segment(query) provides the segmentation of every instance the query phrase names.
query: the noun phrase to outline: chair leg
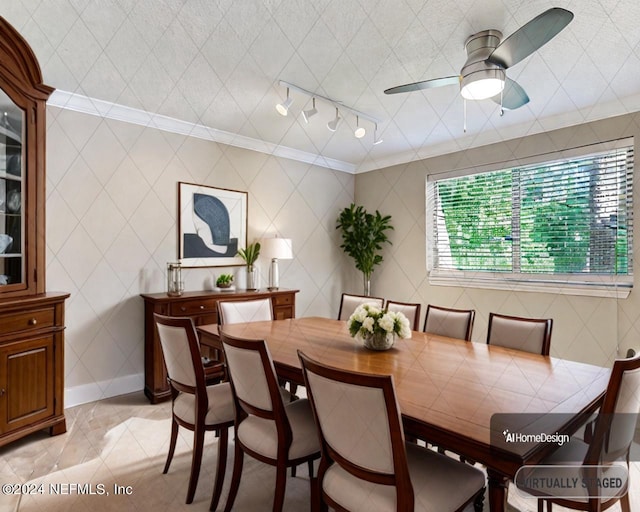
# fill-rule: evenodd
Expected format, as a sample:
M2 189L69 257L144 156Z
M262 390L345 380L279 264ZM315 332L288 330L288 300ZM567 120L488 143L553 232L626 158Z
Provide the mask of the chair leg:
M175 419L172 416L171 436L169 450L165 466L163 470L163 474L167 473L169 469L175 450L178 432L179 426Z
M483 512L484 508L485 492L486 488L483 488L476 496L473 502L474 512Z
M628 492L620 499L620 504L622 512L631 512L630 504L630 500Z
M194 433L194 444L193 449L191 471L188 488L186 504L192 504L198 482L203 452L204 438L205 430L196 426Z
M317 484L320 503L320 512L328 512L329 510L327 503L324 500L322 494L322 488L319 480L315 479L317 480Z
M231 484L224 512L231 512L238 490L242 472L244 452L242 450L236 438L234 453L234 465Z
M314 474L314 467L313 460L310 459L308 462L309 478L312 479Z
M540 512L544 512L544 500L540 499L538 499L537 502L537 511Z
M210 511L215 511L217 508L221 494L226 468L226 463L228 439L228 428L218 429L219 434L218 457L214 489L210 506Z
M273 512L281 512L283 508L285 494L287 473L286 466L284 464L276 466L276 483L274 500L273 507Z
M323 501L321 495L321 491L318 478L316 477L310 477L310 512L328 512L328 507Z

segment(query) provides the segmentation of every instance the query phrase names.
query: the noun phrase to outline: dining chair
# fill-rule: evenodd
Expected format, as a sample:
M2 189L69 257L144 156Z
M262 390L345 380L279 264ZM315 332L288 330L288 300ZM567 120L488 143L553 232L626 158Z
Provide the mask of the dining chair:
M218 319L219 325L259 321L269 321L274 319L271 300L268 297L263 299L233 300L218 302ZM297 384L280 378L280 384L283 390L286 384L289 383L288 400L296 400Z
M406 316L413 331L418 331L420 323L421 303L410 303L387 300L385 306L388 311L401 312Z
M326 511L328 507L340 511L357 511L378 510L407 512L420 511L436 512L462 510L473 501L475 511L482 511L485 483L484 474L476 468L459 462L418 445L405 442L399 410L392 376L359 373L326 366L298 351L308 392L321 441L321 459L313 496L320 501L320 509Z
M548 511L551 512L553 503L568 508L593 512L607 509L619 501L622 512L631 512L628 490L638 488L630 484L629 463L629 454L636 430L640 408L640 354L630 359L619 359L615 361L600 410L596 418L590 423L584 441L575 436L532 469L518 484L519 489L524 490L538 497L538 511L542 512L546 501ZM529 489L521 484L532 482L531 478L554 476L554 466L563 466L563 475L570 476L565 467L576 467L575 476L579 478L590 478L589 468L601 479L613 470L617 470L615 476L624 480L626 474L626 482L614 491L608 490L608 494L599 496L587 485L579 485L571 489L573 497L550 496L545 494L544 489ZM557 487L553 492L558 493Z
M469 341L471 341L472 332L475 315L475 310L469 310L448 308L429 304L427 308L423 332Z
M382 310L384 303L384 299L379 297L366 296L362 295L355 295L343 293L341 299L338 320L348 320L359 305L369 303L377 305Z
M154 313L154 318L167 371L172 400L172 424L169 450L163 473L167 474L175 451L179 427L183 427L194 432L194 436L191 468L186 500L187 505L192 503L198 482L203 452L205 431L219 431L217 466L215 482L210 509L215 510L219 500L225 475L228 439L228 428L233 425L235 414L231 387L228 382L207 386L205 382L205 371L202 363L199 343L193 322L190 318L162 316Z
M273 512L282 511L286 485L286 469L306 462L309 466L309 476L312 481L314 460L320 457L320 445L309 401L303 398L286 403L282 399L275 370L269 350L264 340L251 340L228 336L222 331L220 335L226 358L236 410L235 429L235 458L231 484L225 512L231 511L238 491L245 453L258 460L276 467L276 479Z
M487 344L496 345L528 352L544 355L549 355L553 320L549 319L528 318L490 313L488 327Z

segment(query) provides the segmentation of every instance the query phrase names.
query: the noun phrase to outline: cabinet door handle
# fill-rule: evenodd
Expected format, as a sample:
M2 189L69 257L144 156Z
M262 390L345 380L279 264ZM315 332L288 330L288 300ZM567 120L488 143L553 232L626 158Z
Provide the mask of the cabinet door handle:
M37 319L35 317L30 319L29 318L28 323L29 325L33 326L37 324Z
M199 307L201 311L202 310L204 309L204 305L200 305Z
M5 393L6 392L5 389L0 389L0 396L3 396Z
M182 312L186 311L186 307L182 306L180 309L182 310L180 311L184 311Z

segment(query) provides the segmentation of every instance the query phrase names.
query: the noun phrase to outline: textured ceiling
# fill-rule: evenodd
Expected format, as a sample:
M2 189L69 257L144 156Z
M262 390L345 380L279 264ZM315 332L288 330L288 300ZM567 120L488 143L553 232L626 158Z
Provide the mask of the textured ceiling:
M366 170L628 112L640 110L640 3L636 0L579 0L558 2L513 0L0 0L0 14L17 27L34 49L41 64L46 83L58 89L183 120L348 163L356 170ZM501 116L492 100L467 103L467 133L463 132L463 102L456 86L392 96L383 95L383 89L404 83L457 74L465 60L464 43L468 35L491 27L509 35L533 17L554 5L574 11L574 21L544 48L508 70L507 75L524 87L531 99L530 104ZM335 112L331 105L318 101L318 113L307 126L299 115L303 107L310 108L311 99L293 92L294 102L289 117L279 116L273 107L286 96L285 89L277 84L281 79L333 99L380 119L378 130L385 143L373 146L372 124L360 121L368 131L364 139L354 139L355 117L347 114L335 134L325 128Z

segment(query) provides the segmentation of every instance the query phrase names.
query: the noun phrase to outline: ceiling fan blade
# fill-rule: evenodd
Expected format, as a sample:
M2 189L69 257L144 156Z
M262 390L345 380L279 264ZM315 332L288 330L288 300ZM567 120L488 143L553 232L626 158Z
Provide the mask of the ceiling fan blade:
M433 88L450 85L456 85L460 83L460 76L450 76L413 83L398 86L387 89L383 92L386 94L392 94L410 92L420 90Z
M518 83L506 77L505 86L502 95L502 107L509 110L514 110L524 105L530 101L528 96L522 87ZM499 94L491 98L496 103L501 104L501 95Z
M551 8L531 20L500 43L487 60L503 67L508 68L521 61L536 51L553 38L569 24L574 16L572 12L561 8Z

